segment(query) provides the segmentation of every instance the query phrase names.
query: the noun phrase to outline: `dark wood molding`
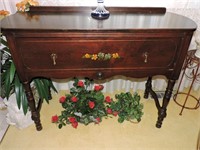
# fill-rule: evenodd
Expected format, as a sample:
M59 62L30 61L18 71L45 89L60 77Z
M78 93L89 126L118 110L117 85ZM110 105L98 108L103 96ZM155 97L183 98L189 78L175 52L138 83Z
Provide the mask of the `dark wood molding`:
M58 12L56 13L71 12L89 12L95 9L95 7L90 7L84 6L80 7L62 6L63 7L59 6L33 6L35 7L30 7L30 12L46 12L53 13ZM110 11L112 13L120 12L123 13L137 13L154 14L164 14L166 12L166 8L164 7L106 7L106 9Z

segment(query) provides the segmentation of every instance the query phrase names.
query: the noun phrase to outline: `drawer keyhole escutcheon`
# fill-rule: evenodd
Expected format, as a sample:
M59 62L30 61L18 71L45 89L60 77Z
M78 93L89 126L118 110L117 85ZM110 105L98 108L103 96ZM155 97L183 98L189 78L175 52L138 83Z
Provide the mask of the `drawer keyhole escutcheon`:
M148 61L148 52L144 52L143 54L144 58L144 63L147 63Z
M56 65L57 54L53 53L52 52L51 56L53 63L53 65Z

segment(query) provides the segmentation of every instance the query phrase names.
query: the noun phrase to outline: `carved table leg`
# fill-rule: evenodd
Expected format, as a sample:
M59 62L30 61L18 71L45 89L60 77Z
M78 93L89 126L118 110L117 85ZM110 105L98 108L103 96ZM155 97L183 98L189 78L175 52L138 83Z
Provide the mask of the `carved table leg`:
M165 94L163 100L162 108L161 106L159 110L158 108L158 119L156 125L157 128L161 128L163 119L167 116L167 112L166 114L168 104L172 94L173 89L175 82L175 80L169 80L168 83L167 90L166 88Z
M149 77L145 85L146 87L144 93L144 97L146 100L149 96L150 90L152 87L152 83L151 85L152 81L152 77Z
M42 126L40 122L40 118L39 109L38 111L35 105L35 102L31 88L28 82L27 83L23 83L24 85L25 90L29 106L31 110L32 118L32 119L34 122L36 126L36 128L38 131L42 130Z
M148 99L149 94L151 94L155 102L155 104L158 110L158 119L156 125L157 128L161 128L163 119L167 116L167 112L166 114L168 104L171 97L171 96L175 82L175 80L170 80L169 79L168 84L163 100L162 108L159 102L158 98L156 94L152 89L152 77L149 77L146 84L146 88L144 94L144 98Z

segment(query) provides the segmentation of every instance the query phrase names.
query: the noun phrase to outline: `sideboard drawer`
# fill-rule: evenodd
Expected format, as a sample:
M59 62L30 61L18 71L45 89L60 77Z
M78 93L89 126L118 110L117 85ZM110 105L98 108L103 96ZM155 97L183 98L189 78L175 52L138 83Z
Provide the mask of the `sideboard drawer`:
M50 38L45 40L41 39L30 38L22 39L17 39L17 44L22 61L24 65L27 69L73 69L104 68L110 68L115 69L119 68L128 69L132 69L136 67L145 68L163 68L170 67L173 63L175 58L178 42L177 40L168 38L158 39L133 40L72 40L52 39ZM99 60L99 56L95 61L95 57L85 57L88 55L93 56L104 53L106 55L110 55L109 59L101 58ZM113 54L116 55L118 54L119 57L112 57Z

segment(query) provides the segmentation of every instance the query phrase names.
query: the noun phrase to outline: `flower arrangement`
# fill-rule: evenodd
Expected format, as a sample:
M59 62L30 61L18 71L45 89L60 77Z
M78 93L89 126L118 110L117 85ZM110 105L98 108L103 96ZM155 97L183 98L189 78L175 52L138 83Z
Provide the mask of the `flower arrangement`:
M75 129L78 125L78 122L82 123L86 125L92 122L97 123L101 122L103 116L106 116L106 108L104 104L104 96L102 92L103 86L101 85L96 85L94 86L94 90L89 90L92 80L88 79L85 79L85 82L81 81L79 81L76 77L74 80L73 88L70 89L70 94L67 94L59 99L59 101L64 109L59 117L57 115L52 117L52 122L56 122L59 123L59 128L67 124L71 124Z
M22 1L16 4L17 10L22 12L29 11L31 5L32 6L37 6L40 4L35 0L22 0Z
M115 95L116 101L115 101L109 96L104 96L102 92L103 88L103 85L94 85L93 80L86 78L84 82L76 78L75 77L73 86L70 90L70 93L64 96L60 97L59 101L64 109L60 116L56 115L52 116L51 120L53 124L54 123L58 124L58 128L62 128L68 124L72 124L72 127L77 128L78 124L81 123L85 125L92 123L98 124L102 121L103 117L108 118L106 117L118 116L118 122L121 123L125 120L132 122L135 118L139 123L143 114L142 110L144 106L140 102L140 97L137 93L133 95L130 93L123 93Z
M0 10L0 16L6 16L10 14L10 12L5 10Z

